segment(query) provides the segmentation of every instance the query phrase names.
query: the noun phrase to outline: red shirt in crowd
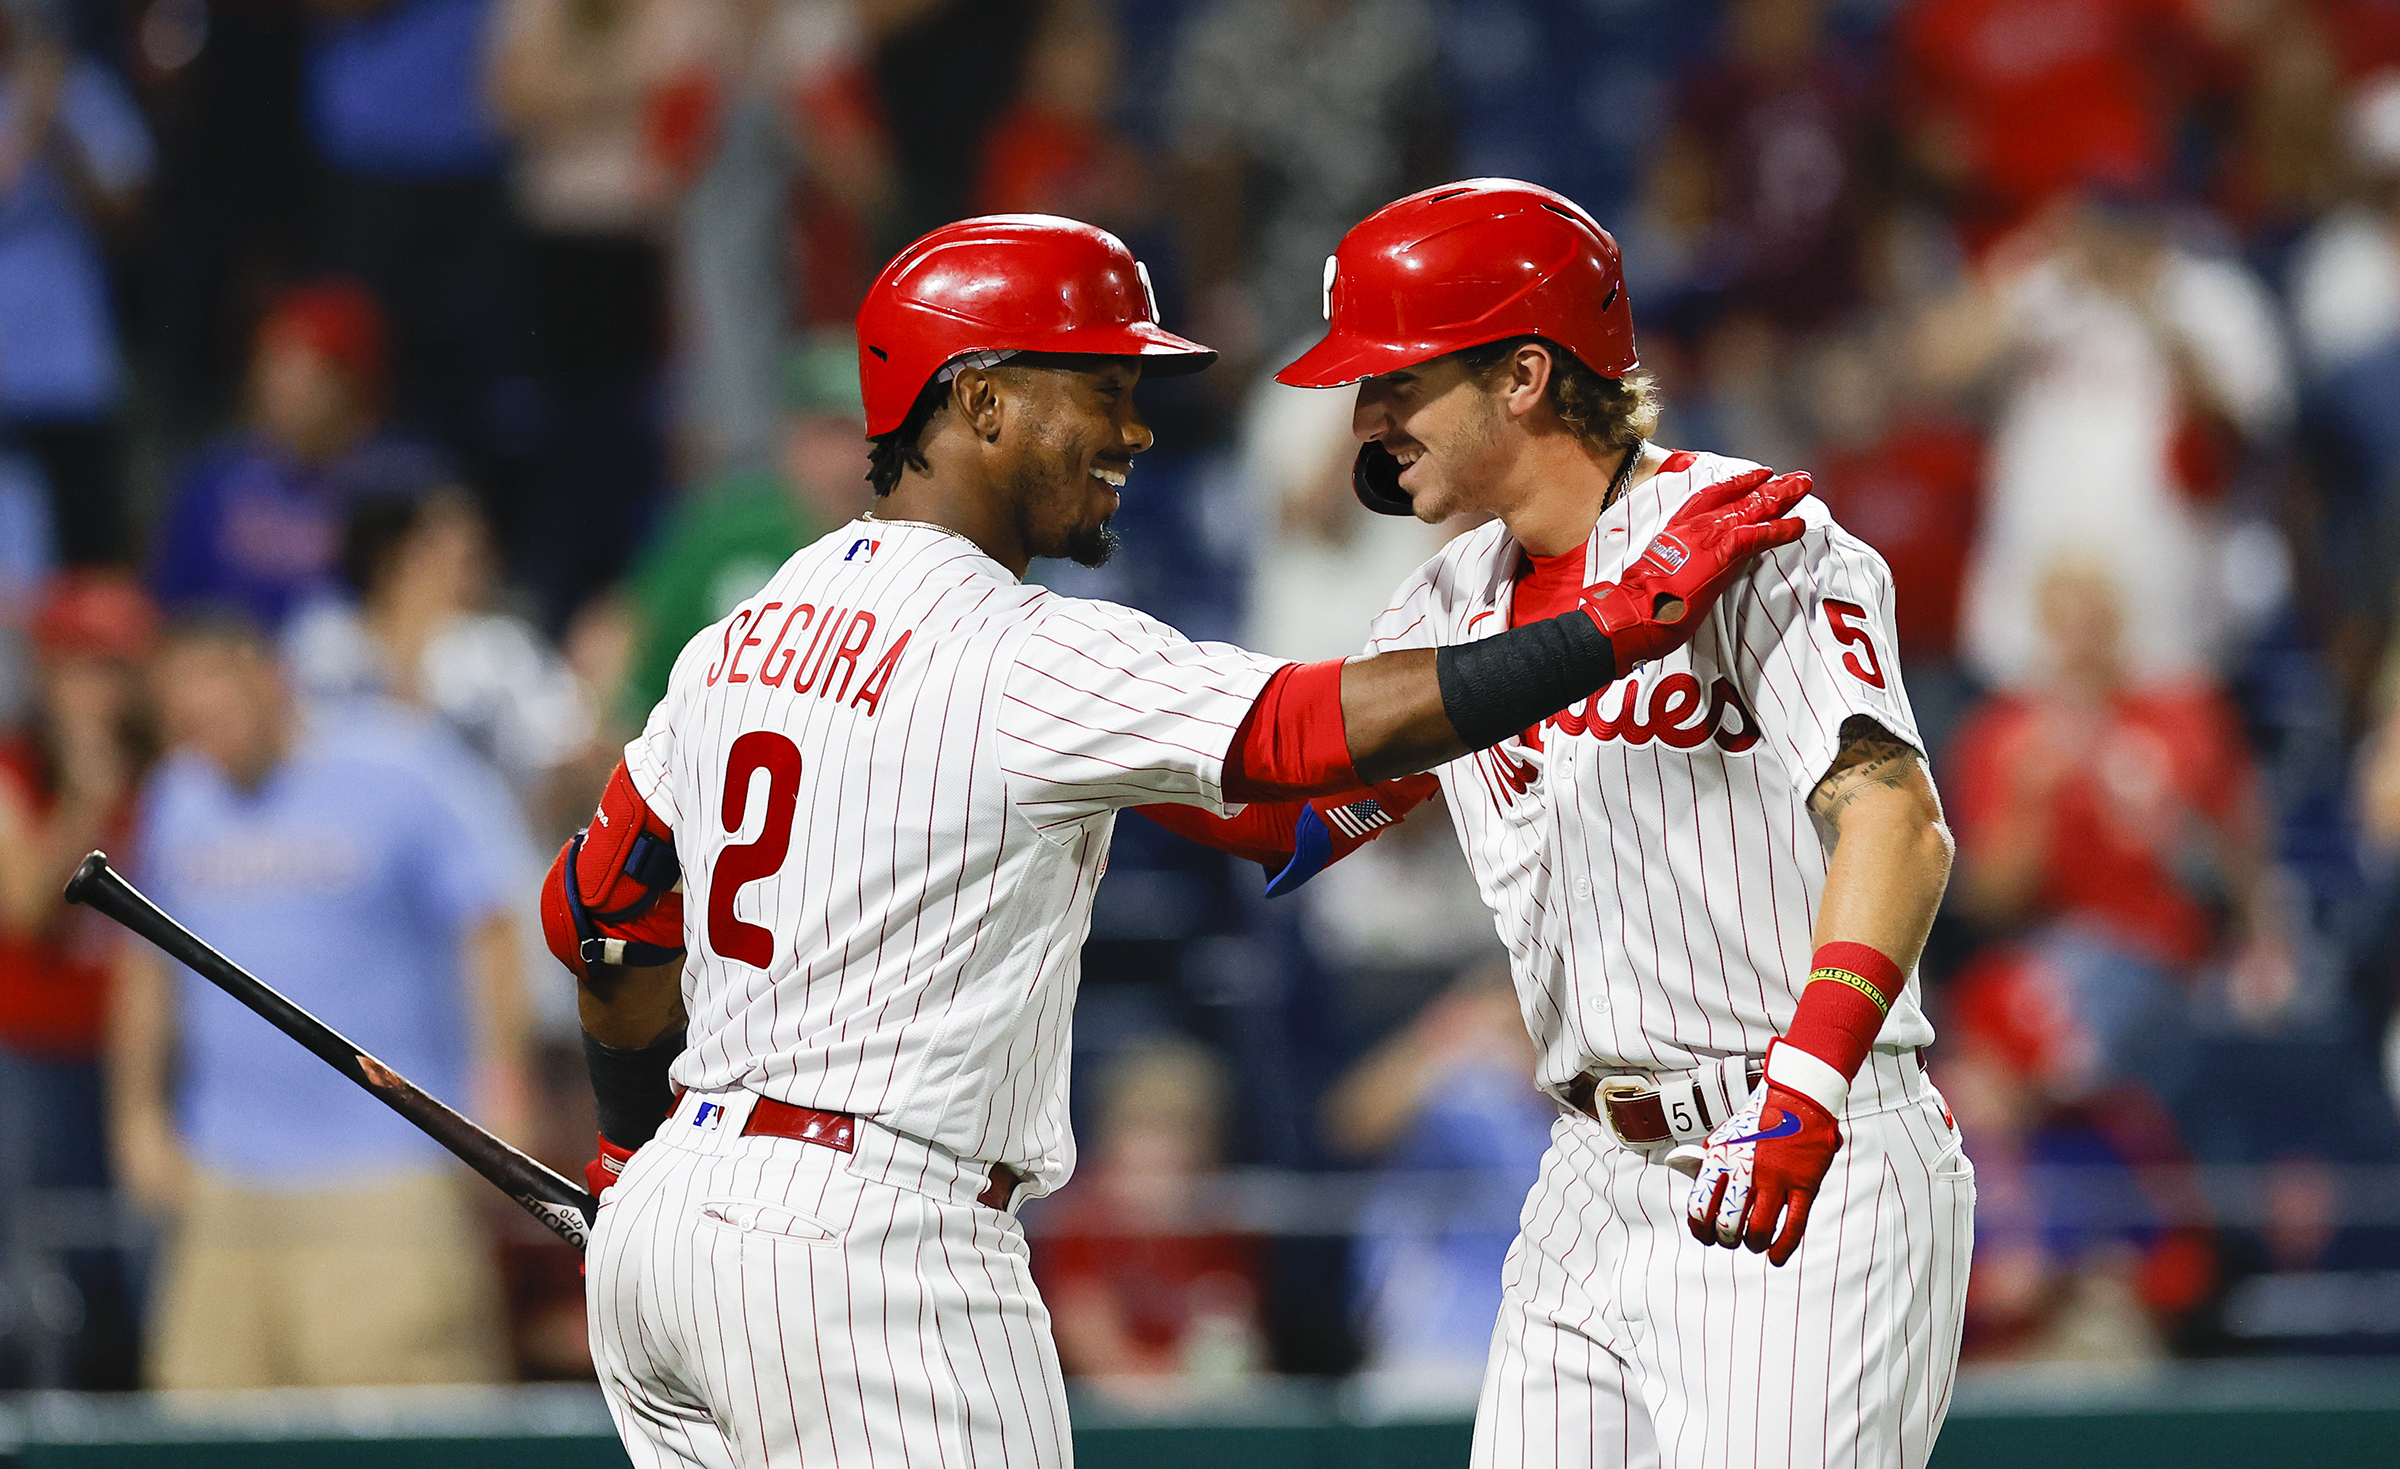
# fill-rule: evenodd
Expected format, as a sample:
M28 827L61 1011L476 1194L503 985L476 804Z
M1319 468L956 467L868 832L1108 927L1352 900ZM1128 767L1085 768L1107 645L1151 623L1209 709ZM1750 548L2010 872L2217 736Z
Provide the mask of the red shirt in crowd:
M2053 196L2092 184L2138 185L2158 181L2167 162L2171 116L2188 74L2205 49L2186 0L1917 0L1897 23L1902 126L1947 156L1962 176L1961 220L1977 249L2001 236Z
M1997 695L1971 715L1953 742L1941 784L1965 862L1973 862L2012 802L2029 799L2047 804L2046 860L2033 903L2035 917L2094 919L2157 961L2182 967L2206 957L2214 938L2211 912L2176 876L2178 866L2213 855L2234 839L2253 789L2254 771L2232 704L2212 688L2182 685L2118 694L2093 727L2065 727L2047 700ZM2033 774L2047 764L2058 770L2054 781Z
M1733 302L1790 329L1806 329L1832 322L1858 304L1860 250L1872 234L1861 215L1858 169L1866 86L1858 73L1830 49L1821 48L1813 61L1792 69L1770 69L1721 60L1687 81L1682 90L1677 125L1707 156L1714 182L1714 245Z
M1964 425L1942 419L1903 423L1871 446L1826 451L1817 488L1842 526L1880 552L1893 574L1898 642L1904 658L1948 659L1954 652L1966 563L1978 520L1983 446L1980 436Z
M1000 115L984 141L976 186L976 208L983 213L1040 212L1080 218L1113 218L1139 206L1145 189L1140 158L1127 144L1092 120L1021 102Z
M1040 1291L1058 1313L1073 1309L1074 1298L1098 1291L1111 1300L1133 1344L1154 1364L1170 1364L1180 1352L1192 1328L1206 1316L1232 1316L1254 1331L1263 1278L1259 1239L1227 1233L1160 1233L1129 1227L1116 1216L1104 1188L1085 1186L1063 1200L1034 1242L1032 1265ZM1069 1360L1069 1371L1084 1372L1107 1366Z
M2344 79L2353 81L2400 64L2400 0L2314 0L2306 7L2328 42L2328 48Z
M21 935L0 926L0 1045L18 1053L54 1060L86 1060L97 1056L101 1048L110 982L109 956L114 933L107 921L85 908L66 908L39 934ZM0 745L0 783L37 819L46 818L56 803L45 758L32 743L19 738ZM108 849L122 857L130 816L130 801L110 821Z

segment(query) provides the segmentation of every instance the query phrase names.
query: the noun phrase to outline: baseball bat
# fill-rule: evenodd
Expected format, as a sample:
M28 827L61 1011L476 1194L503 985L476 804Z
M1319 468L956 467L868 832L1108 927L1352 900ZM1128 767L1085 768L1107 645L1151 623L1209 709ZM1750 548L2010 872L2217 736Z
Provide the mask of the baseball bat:
M102 851L86 857L64 891L66 901L91 907L152 944L235 998L400 1114L496 1186L567 1243L583 1250L595 1205L591 1195L565 1177L498 1138L428 1094L235 963L163 911L116 871Z

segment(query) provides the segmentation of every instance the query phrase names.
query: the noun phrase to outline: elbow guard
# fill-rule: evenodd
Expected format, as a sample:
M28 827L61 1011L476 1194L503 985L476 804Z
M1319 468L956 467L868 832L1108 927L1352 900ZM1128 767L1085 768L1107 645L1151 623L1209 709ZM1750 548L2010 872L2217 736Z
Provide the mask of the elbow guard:
M553 954L580 978L588 978L590 965L654 966L683 956L681 873L671 830L645 805L621 761L611 776L591 824L571 837L555 860L543 887L542 910L545 938Z

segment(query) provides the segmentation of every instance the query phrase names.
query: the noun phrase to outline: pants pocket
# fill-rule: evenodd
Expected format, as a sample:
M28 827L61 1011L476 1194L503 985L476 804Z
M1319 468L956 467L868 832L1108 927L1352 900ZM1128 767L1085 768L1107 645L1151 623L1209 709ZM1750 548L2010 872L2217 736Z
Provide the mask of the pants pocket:
M711 1198L699 1205L699 1214L704 1222L714 1227L744 1234L790 1239L811 1244L826 1244L834 1241L837 1232L828 1223L786 1205L748 1198Z

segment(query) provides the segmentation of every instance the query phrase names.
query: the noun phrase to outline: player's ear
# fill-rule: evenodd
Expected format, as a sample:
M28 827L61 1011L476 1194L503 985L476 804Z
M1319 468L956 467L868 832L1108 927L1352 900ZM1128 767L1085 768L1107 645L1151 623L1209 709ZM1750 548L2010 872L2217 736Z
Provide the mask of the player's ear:
M1004 412L1004 397L999 380L989 372L976 368L963 368L954 377L952 387L952 405L964 424L978 437L988 443L997 441Z
M1497 385L1510 417L1522 418L1544 402L1554 365L1550 349L1540 343L1531 341L1519 344L1506 365L1506 376Z

